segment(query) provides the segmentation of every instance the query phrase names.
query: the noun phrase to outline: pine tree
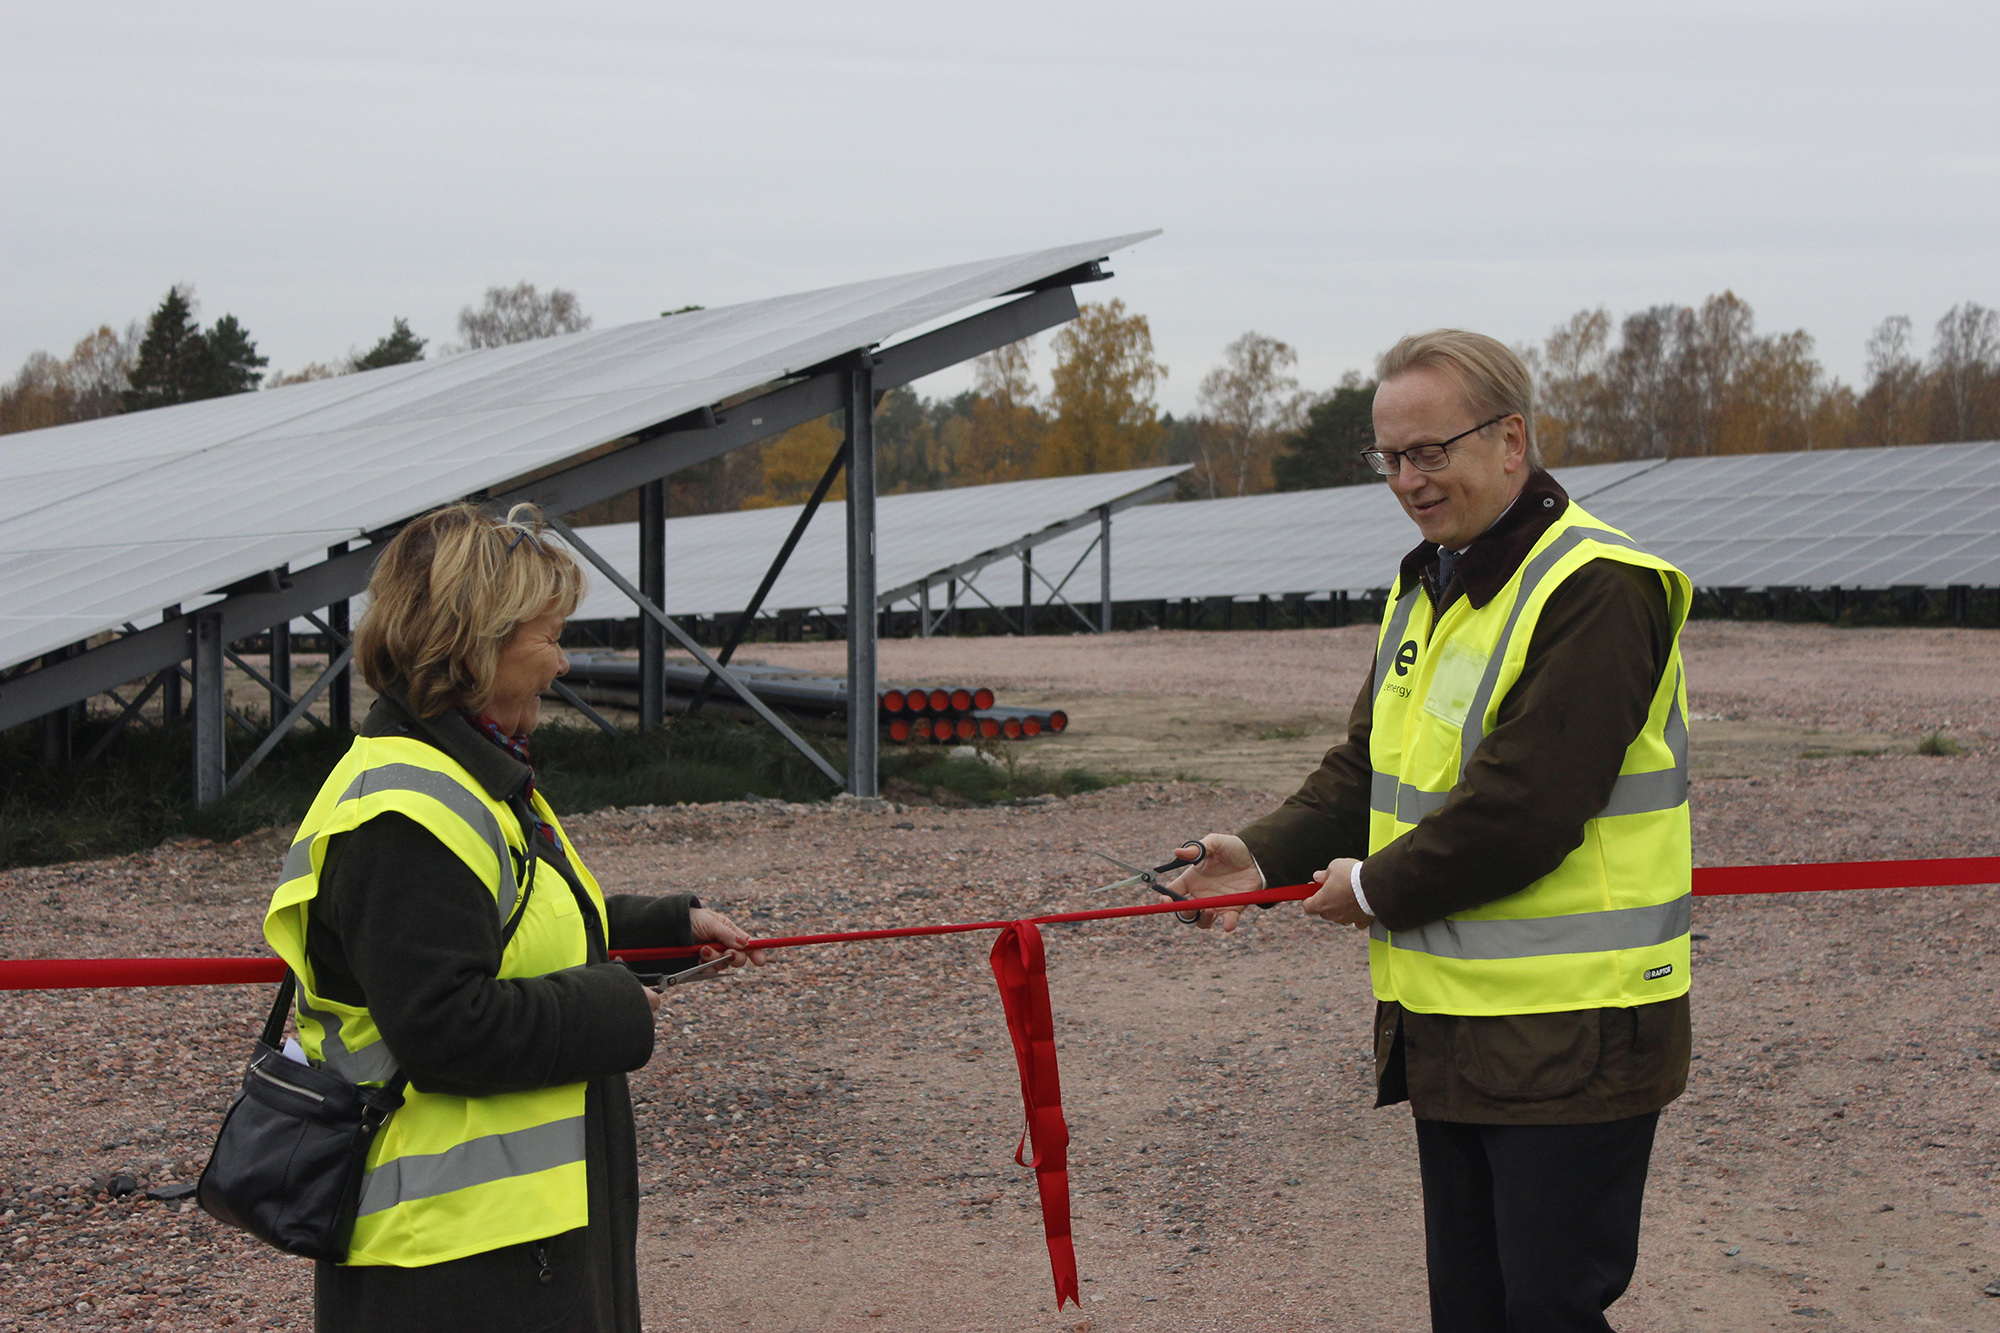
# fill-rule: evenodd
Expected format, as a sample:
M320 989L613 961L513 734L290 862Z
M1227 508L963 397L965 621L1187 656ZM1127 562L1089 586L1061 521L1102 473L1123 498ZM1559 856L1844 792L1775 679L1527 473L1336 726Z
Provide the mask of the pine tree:
M398 317L394 319L392 332L378 341L367 353L352 358L352 370L362 371L422 360L427 340L412 333L406 319Z
M129 377L130 386L121 396L126 413L184 402L204 395L197 390L208 372L208 347L194 316L187 293L178 285L171 289L151 317L139 351L138 362Z
M204 335L206 354L206 369L199 386L201 390L190 398L205 398L238 394L255 389L262 378L261 368L268 364L268 358L258 353L246 329L231 315L225 314Z

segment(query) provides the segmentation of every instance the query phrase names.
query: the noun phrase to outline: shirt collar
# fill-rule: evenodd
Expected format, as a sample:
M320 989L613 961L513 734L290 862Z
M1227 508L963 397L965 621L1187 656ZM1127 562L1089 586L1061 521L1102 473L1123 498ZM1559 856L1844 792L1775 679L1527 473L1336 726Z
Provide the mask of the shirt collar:
M1534 466L1520 493L1501 516L1460 553L1454 567L1454 586L1460 588L1475 608L1484 607L1506 584L1548 527L1564 513L1571 502L1565 491L1549 472ZM1427 541L1420 543L1404 557L1399 571L1406 586L1422 580L1429 589L1438 561L1438 546ZM1441 611L1450 589L1432 589Z

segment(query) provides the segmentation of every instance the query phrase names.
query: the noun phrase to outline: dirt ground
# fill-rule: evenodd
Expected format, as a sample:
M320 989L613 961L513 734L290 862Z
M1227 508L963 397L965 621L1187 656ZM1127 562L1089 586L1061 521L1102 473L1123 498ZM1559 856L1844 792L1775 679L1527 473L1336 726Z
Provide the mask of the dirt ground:
M1407 1108L1372 1109L1366 966L1359 939L1280 907L1230 939L1154 919L1046 929L1067 1107L1082 1308L1055 1314L1030 1174L1014 1165L1019 1089L981 935L809 951L674 995L652 1064L632 1076L641 1136L643 1281L649 1329L1262 1330L1423 1328L1425 1293L1413 1139ZM2000 1196L2000 1028L1992 1001L2000 902L1986 887L1699 901L1693 1083L1661 1121L1638 1277L1612 1318L1624 1330L2000 1328ZM1119 752L1128 771L1208 780L1150 781L1016 808L873 810L767 802L600 812L571 822L576 840L610 891L696 890L767 934L1026 914L1101 903L1096 848L1133 860L1260 813L1325 748L1366 666L1366 630L885 644L886 676L995 682L1012 699L1057 698L1075 718L1067 735L1022 747L1038 763ZM0 994L0 1051L13 1113L0 1120L0 1329L307 1327L311 1274L181 1207L93 1194L119 1172L145 1183L192 1178L226 1105L265 1000L251 988ZM1994 854L2000 634L1698 624L1689 631L1698 859L1705 863ZM120 859L0 873L0 956L250 953L286 835L276 831L227 846L175 845ZM1965 753L1914 753L1937 730ZM757 654L810 666L817 647Z

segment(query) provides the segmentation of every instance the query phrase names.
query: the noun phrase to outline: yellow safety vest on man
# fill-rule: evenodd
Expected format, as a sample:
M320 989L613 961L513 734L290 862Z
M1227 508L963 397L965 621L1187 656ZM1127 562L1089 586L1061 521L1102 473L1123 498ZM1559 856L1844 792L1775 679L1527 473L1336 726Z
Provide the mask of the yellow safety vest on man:
M1583 828L1583 840L1556 869L1518 892L1410 931L1371 928L1370 961L1375 996L1418 1012L1478 1016L1644 1005L1681 996L1689 989L1692 864L1688 805L1686 695L1678 636L1692 602L1689 578L1573 504L1542 536L1506 586L1482 608L1461 596L1438 619L1421 583L1399 580L1378 639L1371 741L1370 854L1380 850L1446 804L1520 674L1540 613L1570 574L1592 560L1612 559L1659 572L1668 594L1673 644L1644 727L1628 748L1608 805Z
M471 1098L406 1089L404 1101L372 1143L347 1264L421 1267L586 1226L585 1083L555 1087ZM489 796L463 767L432 746L408 738L361 736L324 784L293 843L265 921L265 936L299 979L299 1038L309 1059L357 1083L382 1085L398 1068L368 1010L324 998L317 989L305 944L310 901L318 894L327 841L387 811L415 820L458 855L494 895L497 918L504 928L515 913L528 865L526 840L514 811ZM540 876L502 957L499 978L538 976L588 962L586 923L573 894L557 873ZM571 863L604 922L602 891L580 861ZM533 808L561 834L555 817L537 793Z

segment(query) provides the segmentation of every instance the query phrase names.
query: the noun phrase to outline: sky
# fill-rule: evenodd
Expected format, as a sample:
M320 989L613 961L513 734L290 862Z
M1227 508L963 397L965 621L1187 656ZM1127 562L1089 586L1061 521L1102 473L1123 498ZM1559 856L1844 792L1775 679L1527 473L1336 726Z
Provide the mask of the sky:
M1753 305L1760 331L1808 330L1831 374L1861 380L1869 331L1886 315L1910 315L1925 347L1932 323L1961 300L2000 307L1999 5L1963 3L1294 3L1061 0L1039 3L567 0L563 3L3 3L0 134L0 374L37 348L61 354L96 325L145 317L172 283L192 283L206 318L236 314L279 370L368 347L400 316L439 343L487 286L525 280L574 290L598 326L1156 227L1165 234L1115 258L1115 281L1079 291L1147 315L1163 363L1162 406L1185 413L1228 342L1249 329L1290 343L1305 386L1325 389L1409 331L1454 324L1526 344L1588 306L1623 313L1731 289ZM962 371L920 385L932 394L960 387Z

